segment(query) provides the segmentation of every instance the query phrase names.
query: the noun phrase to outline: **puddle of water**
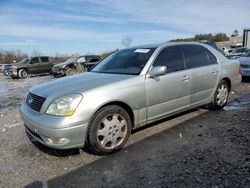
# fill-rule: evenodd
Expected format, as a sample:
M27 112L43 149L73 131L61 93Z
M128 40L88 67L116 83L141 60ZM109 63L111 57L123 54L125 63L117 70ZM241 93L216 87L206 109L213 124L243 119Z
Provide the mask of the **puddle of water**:
M250 102L246 101L242 102L244 101L239 101L241 102L234 102L224 107L223 109L227 111L235 110L246 111L248 108L248 104L249 106Z

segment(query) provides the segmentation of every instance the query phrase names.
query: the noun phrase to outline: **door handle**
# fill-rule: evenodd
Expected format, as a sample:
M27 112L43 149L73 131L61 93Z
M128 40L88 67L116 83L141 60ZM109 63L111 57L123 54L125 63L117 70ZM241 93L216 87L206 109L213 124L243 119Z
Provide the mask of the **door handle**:
M185 81L189 81L189 77L187 76L183 76L182 79L182 81L187 82Z
M215 69L213 69L212 72L214 74L216 74L218 71Z

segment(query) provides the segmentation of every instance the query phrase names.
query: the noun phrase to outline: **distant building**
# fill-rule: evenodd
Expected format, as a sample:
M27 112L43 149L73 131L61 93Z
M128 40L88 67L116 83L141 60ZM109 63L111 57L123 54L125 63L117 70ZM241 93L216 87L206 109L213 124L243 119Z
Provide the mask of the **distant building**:
M243 37L241 36L237 36L235 37L229 37L229 40L228 41L218 42L217 41L217 46L220 48L224 48L228 49L237 47L241 47L243 42Z
M244 29L243 34L243 46L246 47L250 48L250 28L246 29Z

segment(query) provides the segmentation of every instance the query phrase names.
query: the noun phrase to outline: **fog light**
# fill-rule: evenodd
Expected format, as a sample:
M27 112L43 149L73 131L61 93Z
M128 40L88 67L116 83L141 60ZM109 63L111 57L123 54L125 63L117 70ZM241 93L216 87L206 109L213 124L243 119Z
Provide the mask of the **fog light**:
M53 138L49 137L48 139L47 137L47 141L51 144L65 144L69 143L70 140L66 138Z

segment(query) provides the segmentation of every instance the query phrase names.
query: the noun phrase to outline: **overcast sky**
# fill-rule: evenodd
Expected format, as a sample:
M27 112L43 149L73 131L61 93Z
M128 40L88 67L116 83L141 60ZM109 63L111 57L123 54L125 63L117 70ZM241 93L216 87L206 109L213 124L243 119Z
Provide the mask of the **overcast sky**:
M84 54L87 52L97 53L118 48L122 48L121 41L123 37L130 36L133 38L132 45L136 45L163 42L171 39L189 37L201 33L211 33L224 32L229 35L236 29L240 30L240 35L244 27L250 28L250 0L229 0L225 1L219 0L116 0L0 0L0 49L20 49L25 52L30 53L34 48L45 54L52 55L57 52L64 53L79 53Z

